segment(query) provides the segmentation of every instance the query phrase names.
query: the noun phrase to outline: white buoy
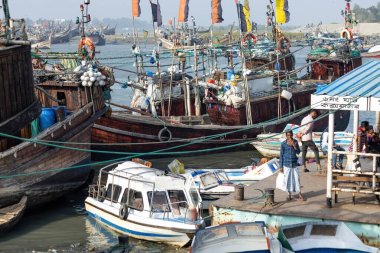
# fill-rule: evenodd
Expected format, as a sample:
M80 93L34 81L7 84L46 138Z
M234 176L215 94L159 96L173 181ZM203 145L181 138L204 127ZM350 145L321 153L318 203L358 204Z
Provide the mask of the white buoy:
M90 76L90 81L93 82L97 79L93 76L91 78Z

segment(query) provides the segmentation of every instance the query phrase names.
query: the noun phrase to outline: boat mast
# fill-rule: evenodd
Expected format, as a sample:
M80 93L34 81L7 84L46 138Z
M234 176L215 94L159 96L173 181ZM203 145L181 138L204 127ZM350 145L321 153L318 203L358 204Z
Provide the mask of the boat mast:
M248 84L247 76L245 72L246 72L246 67L245 54L244 56L242 37L243 37L241 27L241 7L240 2L239 0L235 0L236 5L238 14L239 33L240 49L240 53L242 64L242 69L244 84L244 88L246 99L246 111L247 125L252 125L253 122L252 117L250 99Z
M8 3L8 0L2 0L3 11L4 13L5 26L8 27L10 26L9 19L10 21L10 15Z

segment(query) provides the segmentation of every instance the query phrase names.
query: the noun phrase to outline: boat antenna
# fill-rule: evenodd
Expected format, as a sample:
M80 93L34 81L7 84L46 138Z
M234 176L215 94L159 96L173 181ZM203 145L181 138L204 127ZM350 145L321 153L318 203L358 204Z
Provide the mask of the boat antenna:
M85 30L84 25L87 23L91 22L91 17L89 13L88 12L88 5L90 4L90 0L84 0L84 4L82 4L80 5L81 15L81 21L78 16L76 20L76 24L80 24L80 33L82 38L85 38Z

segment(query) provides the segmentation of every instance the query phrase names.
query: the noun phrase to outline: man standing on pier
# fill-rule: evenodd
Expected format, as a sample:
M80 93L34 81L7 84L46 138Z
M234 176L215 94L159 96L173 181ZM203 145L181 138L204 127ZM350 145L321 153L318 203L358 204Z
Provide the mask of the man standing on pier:
M301 127L299 133L302 143L302 160L304 172L309 172L309 171L306 167L306 155L308 147L314 152L315 157L317 166L317 170L322 173L319 156L319 151L317 147L312 138L312 134L314 125L314 120L319 114L319 113L316 109L312 109L308 115L302 119L301 123Z

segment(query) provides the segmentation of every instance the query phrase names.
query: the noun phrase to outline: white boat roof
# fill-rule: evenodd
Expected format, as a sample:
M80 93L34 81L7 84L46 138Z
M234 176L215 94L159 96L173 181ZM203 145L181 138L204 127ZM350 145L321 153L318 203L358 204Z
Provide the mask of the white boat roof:
M117 165L118 166L109 172L110 176L111 175L123 177L129 179L135 179L142 180L155 183L156 188L164 189L168 188L173 189L183 189L185 184L185 178L181 178L170 175L166 175L164 171L154 168L150 168L142 164L130 161L126 161Z
M343 222L308 222L285 226L281 229L294 251L299 251L314 248L323 248L330 247L338 249L346 249L357 250L365 252L378 252L375 248L365 245L361 241Z
M196 233L195 240L192 246L192 250L197 253L210 252L239 252L255 250L268 250L268 247L264 230L262 224L251 222L246 223L226 224L209 227L200 230Z

